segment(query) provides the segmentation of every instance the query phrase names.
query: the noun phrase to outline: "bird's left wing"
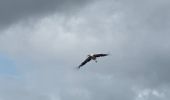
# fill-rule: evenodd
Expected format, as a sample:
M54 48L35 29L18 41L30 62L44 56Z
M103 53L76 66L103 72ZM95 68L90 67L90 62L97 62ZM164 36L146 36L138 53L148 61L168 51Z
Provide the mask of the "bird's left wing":
M78 67L79 69L81 67L91 60L91 57L89 57L85 59Z

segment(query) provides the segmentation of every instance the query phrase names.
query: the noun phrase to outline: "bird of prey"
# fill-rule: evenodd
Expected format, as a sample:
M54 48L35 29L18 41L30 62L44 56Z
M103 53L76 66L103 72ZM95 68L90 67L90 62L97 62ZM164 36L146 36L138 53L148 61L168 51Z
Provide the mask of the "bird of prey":
M77 67L80 68L88 62L92 60L94 60L97 64L97 59L96 61L97 57L102 57L110 55L108 54L89 54L88 56L87 54L87 58Z

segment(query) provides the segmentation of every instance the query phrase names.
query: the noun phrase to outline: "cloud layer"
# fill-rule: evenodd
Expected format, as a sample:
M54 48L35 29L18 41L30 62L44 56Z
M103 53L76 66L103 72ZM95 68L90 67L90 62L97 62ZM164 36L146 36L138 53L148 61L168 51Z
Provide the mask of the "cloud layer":
M71 10L72 14L73 12L78 10L79 8L80 7L84 5L89 1L87 0L86 1L80 0L47 0L49 1L43 0L9 0L1 0L0 3L0 7L1 7L0 11L1 13L0 22L0 27L3 28L9 26L9 25L18 21L22 19L22 20L26 20L27 18L34 17L40 18L40 17L45 15L45 16L53 13L57 11L59 13L65 12L69 13Z
M169 10L168 10L170 2L166 0L148 0L138 1L132 0L128 1L124 0L115 1L111 0L103 1L102 0L85 3L74 0L70 1L52 1L44 2L41 7L38 2L33 7L29 8L33 2L26 3L22 3L28 6L18 6L17 10L22 8L31 10L22 10L16 14L11 15L16 16L18 21L7 17L8 22L3 22L6 24L11 25L1 32L0 39L0 51L8 55L16 62L19 75L17 76L9 76L1 78L0 90L0 99L4 100L19 99L30 99L35 100L39 99L50 100L83 100L114 100L112 99L121 100L169 100L170 88L169 70L170 62L169 63L170 56L169 23ZM97 64L93 62L88 63L85 67L78 71L74 68L78 65L85 59L86 55L86 54L93 52L104 52L112 54L105 58L101 58ZM44 14L38 19L34 17L38 12L42 12ZM28 14L31 18L25 21L21 20ZM15 5L11 1L10 4ZM17 17L21 15L23 17ZM1 17L0 20L4 20Z

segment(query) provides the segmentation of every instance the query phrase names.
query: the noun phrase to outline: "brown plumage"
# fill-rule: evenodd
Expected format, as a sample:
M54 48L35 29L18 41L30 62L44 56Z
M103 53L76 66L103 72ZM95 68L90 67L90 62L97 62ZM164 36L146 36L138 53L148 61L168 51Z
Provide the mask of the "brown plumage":
M96 57L97 58L98 57L102 57L110 55L108 54L89 54L91 55L87 55L89 56L77 67L80 68L88 62L92 60L93 60L97 63Z

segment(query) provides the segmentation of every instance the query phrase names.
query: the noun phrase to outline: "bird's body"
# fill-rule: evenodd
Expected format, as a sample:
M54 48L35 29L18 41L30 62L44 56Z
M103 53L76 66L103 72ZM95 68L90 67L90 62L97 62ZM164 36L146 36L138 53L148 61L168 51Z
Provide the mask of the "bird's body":
M93 60L96 60L96 56L95 58L94 54L91 54L87 56L89 57Z
M109 54L89 54L87 58L77 67L80 68L88 62L92 60L94 60L97 64L97 59L96 61L97 57L109 56L107 55Z

